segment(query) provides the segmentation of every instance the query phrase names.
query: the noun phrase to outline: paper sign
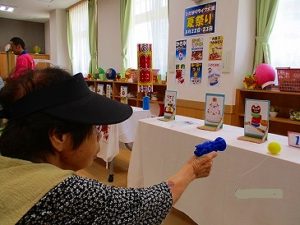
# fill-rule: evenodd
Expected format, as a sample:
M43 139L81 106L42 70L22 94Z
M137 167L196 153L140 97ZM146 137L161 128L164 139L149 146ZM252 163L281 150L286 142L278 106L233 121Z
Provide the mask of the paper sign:
M291 146L295 147L300 148L300 133L299 133L288 131L288 144Z
M104 95L104 84L98 84L97 86L98 94L100 95Z
M215 94L207 93L206 96L205 118L205 125L208 126L217 127L221 128L223 124L224 109L225 95L223 94Z
M120 86L120 102L125 103L123 104L128 104L128 87L126 86Z
M244 135L250 137L261 139L263 139L267 137L269 125L269 115L270 101L266 100L246 99L245 109L244 130Z
M107 84L106 87L106 97L111 98L112 88L110 84Z
M177 93L176 91L166 90L165 94L164 107L164 119L169 120L175 120L176 110L176 103Z

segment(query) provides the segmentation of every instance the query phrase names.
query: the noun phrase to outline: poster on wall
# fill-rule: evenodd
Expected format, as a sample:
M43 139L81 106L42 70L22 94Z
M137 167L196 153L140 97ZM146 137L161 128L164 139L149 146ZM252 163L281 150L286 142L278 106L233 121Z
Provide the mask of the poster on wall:
M176 41L176 62L175 75L176 83L179 84L184 84L185 80L184 75L185 77L185 71L186 67L185 62L186 64L187 46L187 40L180 40Z
M215 28L216 6L216 2L206 3L208 4L199 5L185 9L184 22L184 36L196 35L201 34L213 33L215 32Z
M177 85L178 84L183 84L185 80L184 81L185 69L185 64L176 64L176 73L175 77Z
M199 61L203 59L203 38L199 37L200 38L192 38L191 55L191 61Z
M219 86L220 84L220 79L221 75L222 67L221 63L217 62L218 63L208 63L208 82L209 86Z
M180 41L176 41L176 61L185 61L186 57L186 52L187 40L178 40Z
M199 84L201 83L202 75L202 63L191 63L190 66L190 83L195 84Z
M218 60L222 60L223 44L223 36L213 36L215 37L210 37L209 46L209 61Z

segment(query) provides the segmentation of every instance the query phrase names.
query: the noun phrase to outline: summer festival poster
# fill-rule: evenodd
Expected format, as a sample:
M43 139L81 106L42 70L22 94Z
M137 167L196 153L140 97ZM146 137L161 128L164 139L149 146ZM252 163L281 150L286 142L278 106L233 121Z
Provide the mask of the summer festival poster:
M208 63L208 82L209 86L219 86L220 84L220 79L221 75L222 67L221 63L217 62L215 63Z
M208 4L199 5L185 9L184 22L184 36L187 36L201 34L213 33L215 32L215 28L216 6L216 2L206 3Z
M209 61L218 60L222 60L223 46L223 36L213 36L215 37L210 37L209 46Z
M199 37L200 38L192 38L191 56L191 61L199 61L203 59L203 38Z
M202 63L191 63L190 66L190 83L195 84L199 84L201 83L202 75Z
M176 71L175 77L177 85L178 84L184 84L185 80L184 78L185 74L186 64L187 46L187 40L180 40L176 41Z

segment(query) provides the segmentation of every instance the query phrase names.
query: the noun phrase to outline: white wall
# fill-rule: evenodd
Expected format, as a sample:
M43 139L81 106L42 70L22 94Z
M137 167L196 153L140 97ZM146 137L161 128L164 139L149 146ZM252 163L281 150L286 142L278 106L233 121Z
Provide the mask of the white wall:
M120 72L122 63L121 50L121 43L120 20L120 0L98 0L98 66L102 67L105 70L109 68L114 68L118 72Z
M255 14L254 7L255 1L249 0L217 0L216 17L216 25L214 34L209 34L201 35L204 39L202 83L199 85L194 85L190 84L186 77L184 85L178 85L175 80L175 45L177 40L188 39L183 35L184 25L184 10L196 4L191 0L171 0L169 3L169 22L170 26L169 31L169 53L168 80L167 85L169 90L177 90L179 99L198 101L205 102L205 95L207 92L214 93L225 93L225 104L230 105L234 105L235 97L235 89L242 86L241 81L246 73L251 69L252 63L254 41L252 33L255 25ZM224 36L223 56L223 60L226 59L228 63L229 72L222 74L220 87L210 87L207 83L208 48L208 37L219 35ZM202 1L202 4L214 1Z

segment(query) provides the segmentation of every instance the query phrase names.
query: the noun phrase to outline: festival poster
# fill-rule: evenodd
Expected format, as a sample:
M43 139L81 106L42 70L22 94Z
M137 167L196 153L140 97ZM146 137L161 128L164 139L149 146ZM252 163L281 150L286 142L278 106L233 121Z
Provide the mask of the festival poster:
M185 78L184 80L185 70L185 64L176 64L176 73L175 77L177 85L178 84L184 84Z
M120 86L120 102L126 104L128 104L128 87L126 86Z
M176 91L166 90L165 94L164 107L164 119L167 120L175 120L176 110L176 103L177 93Z
M225 99L225 95L223 94L216 94L208 93L206 94L205 109L205 125L208 126L217 127L221 128L223 124L224 110Z
M213 36L215 37L211 37L209 43L209 61L218 60L222 60L223 44L223 36Z
M269 124L269 115L270 101L268 100L246 99L245 109L244 128L244 135L250 137L258 138L259 139L263 139L267 137Z
M99 95L104 95L105 94L104 91L104 84L97 84L97 90Z
M201 34L213 33L215 32L215 28L216 6L216 2L206 3L208 4L199 5L185 9L184 26L184 36L196 35Z
M195 84L199 84L201 83L202 75L202 63L191 63L190 66L190 83Z
M187 44L187 40L178 40L180 41L176 41L176 59L177 63L179 61L185 61L186 57L186 50Z
M194 38L192 39L191 56L191 61L199 61L203 59L203 40L200 36L200 38Z
M208 63L208 82L209 86L219 86L220 84L220 79L221 75L222 67L221 63L217 62L218 63Z

